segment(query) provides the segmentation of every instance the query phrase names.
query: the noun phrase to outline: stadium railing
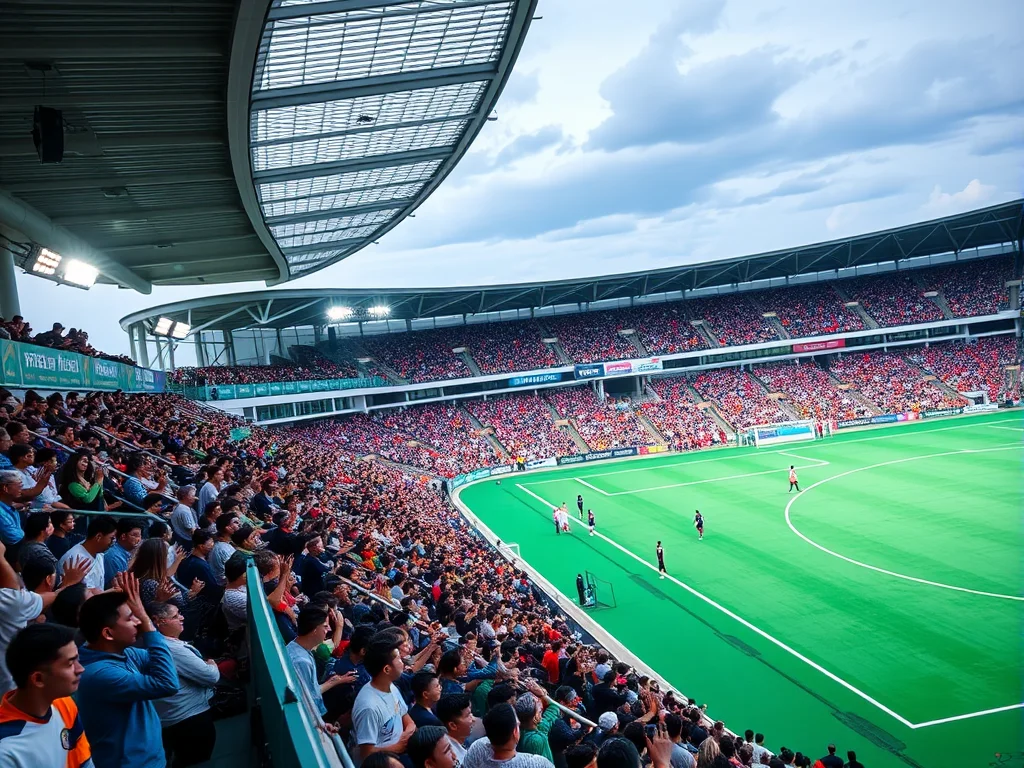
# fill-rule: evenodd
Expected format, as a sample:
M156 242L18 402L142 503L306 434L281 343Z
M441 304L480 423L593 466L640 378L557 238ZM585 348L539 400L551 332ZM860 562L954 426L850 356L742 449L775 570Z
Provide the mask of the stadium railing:
M248 639L251 668L250 700L254 709L253 727L260 727L260 736L253 741L268 753L274 768L355 768L339 736L327 734L320 726L321 719L294 674L292 666L262 590L262 578L251 561L248 566L247 586L248 598Z

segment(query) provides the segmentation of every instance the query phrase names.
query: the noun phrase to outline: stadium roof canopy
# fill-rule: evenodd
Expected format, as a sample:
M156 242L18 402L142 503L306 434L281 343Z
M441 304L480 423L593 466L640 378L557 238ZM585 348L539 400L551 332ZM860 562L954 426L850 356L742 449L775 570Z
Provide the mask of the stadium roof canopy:
M1014 243L1019 252L1024 234L1024 199L974 211L860 236L743 257L640 272L582 279L502 285L415 289L325 289L275 290L208 297L158 306L126 316L119 322L125 330L140 322L151 330L162 316L191 325L192 330L234 330L253 327L282 328L306 325L326 325L327 309L338 306L350 307L365 320L370 307L384 305L390 308L389 319L411 319L534 308L717 287L894 262Z
M153 284L190 284L264 280L271 286L320 269L370 244L415 210L455 166L490 115L519 52L537 0L321 0L7 0L0 21L0 228L7 239L76 256L101 270L100 280L149 293ZM62 109L66 145L62 164L40 164L32 137L34 106Z

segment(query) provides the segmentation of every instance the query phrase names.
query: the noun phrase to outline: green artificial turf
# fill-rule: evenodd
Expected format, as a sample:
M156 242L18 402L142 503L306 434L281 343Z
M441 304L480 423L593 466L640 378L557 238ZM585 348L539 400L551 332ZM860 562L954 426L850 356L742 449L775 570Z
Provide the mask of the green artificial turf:
M829 742L856 751L865 766L987 766L998 753L1022 753L1021 708L930 725L926 723L1021 703L1023 602L998 595L1021 596L1022 424L1020 413L1002 413L842 434L826 440L753 449L731 449L622 462L590 464L487 481L461 489L461 499L501 540L518 543L522 557L567 595L575 598L575 575L587 570L613 586L616 607L592 609L592 617L679 691L700 701L732 728L764 731L770 749L786 746L820 756ZM555 535L550 506L566 502L574 519L577 493L595 513L600 536L589 537L584 526L574 523L571 535ZM658 579L654 548L662 542L671 579ZM803 494L787 494L789 464L797 465ZM695 508L705 515L705 537L699 542L692 523Z

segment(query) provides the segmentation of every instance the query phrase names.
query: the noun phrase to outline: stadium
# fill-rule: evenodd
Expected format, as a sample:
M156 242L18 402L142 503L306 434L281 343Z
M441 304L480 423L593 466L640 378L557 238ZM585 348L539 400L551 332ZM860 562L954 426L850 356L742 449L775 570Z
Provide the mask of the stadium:
M942 768L955 765L1024 765L1021 563L1023 199L810 244L584 278L418 288L285 286L367 251L442 188L493 116L538 14L536 0L407 3L232 0L137 7L101 0L88 4L0 3L0 205L0 651L0 766L170 765L377 768L674 768L759 765ZM77 289L225 286L123 314L127 356L92 346L82 318L20 300L19 280Z

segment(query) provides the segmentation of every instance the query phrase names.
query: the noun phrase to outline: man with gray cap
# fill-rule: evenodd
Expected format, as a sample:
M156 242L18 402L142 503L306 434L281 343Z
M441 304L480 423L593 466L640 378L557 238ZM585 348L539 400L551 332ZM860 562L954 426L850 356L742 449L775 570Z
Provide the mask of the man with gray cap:
M198 526L198 522L192 507L196 499L196 490L194 485L185 485L178 488L176 495L178 502L172 512L170 519L174 542L187 550L192 549L192 535Z
M586 738L599 748L605 741L618 735L619 729L619 721L615 712L603 712L598 719L598 728Z
M522 682L528 690L519 696L514 706L519 722L520 736L516 752L539 755L553 762L553 757L549 742L549 734L552 727L559 719L560 711L544 690L535 680L526 679Z

